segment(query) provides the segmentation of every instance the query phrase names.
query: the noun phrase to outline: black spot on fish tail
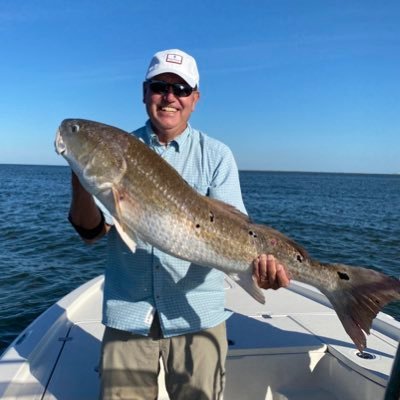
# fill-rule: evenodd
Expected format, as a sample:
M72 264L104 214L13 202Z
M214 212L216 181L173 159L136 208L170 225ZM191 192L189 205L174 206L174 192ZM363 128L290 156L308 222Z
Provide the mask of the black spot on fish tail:
M400 300L400 281L373 270L359 267L351 267L341 264L321 264L327 268L332 268L338 276L336 283L336 287L332 289L321 287L322 291L328 298L334 308L346 331L360 352L366 348L366 334L369 334L373 320L385 305L391 302Z
M337 273L340 279L345 280L350 280L350 278L348 274L347 273L338 271Z
M195 226L197 229L200 228L200 224L196 224L196 226Z
M250 230L249 233L249 235L256 238L257 236L257 235L254 231Z
M298 260L301 264L303 261L303 259L301 255L297 255L297 262Z

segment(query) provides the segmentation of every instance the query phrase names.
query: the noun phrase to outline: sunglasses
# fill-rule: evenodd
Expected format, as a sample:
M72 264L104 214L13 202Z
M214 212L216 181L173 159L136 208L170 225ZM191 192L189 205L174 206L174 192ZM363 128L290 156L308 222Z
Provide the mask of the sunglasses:
M186 84L164 82L163 81L150 80L146 82L148 86L153 93L165 95L169 93L171 89L174 95L178 97L187 97L191 95L194 90L192 87Z

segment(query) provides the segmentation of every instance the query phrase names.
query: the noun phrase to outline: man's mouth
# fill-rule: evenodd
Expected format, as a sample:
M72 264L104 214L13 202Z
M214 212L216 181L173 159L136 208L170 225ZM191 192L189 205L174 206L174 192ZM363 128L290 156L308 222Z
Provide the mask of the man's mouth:
M168 106L165 106L160 108L162 110L160 111L169 112L177 112L178 110L176 108Z

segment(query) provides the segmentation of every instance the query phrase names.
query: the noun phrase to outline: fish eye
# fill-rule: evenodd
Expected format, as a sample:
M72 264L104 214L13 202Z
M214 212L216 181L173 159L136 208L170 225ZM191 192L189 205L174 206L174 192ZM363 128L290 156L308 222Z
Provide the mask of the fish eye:
M72 133L76 133L79 132L79 125L75 124L76 125L72 125L71 128Z

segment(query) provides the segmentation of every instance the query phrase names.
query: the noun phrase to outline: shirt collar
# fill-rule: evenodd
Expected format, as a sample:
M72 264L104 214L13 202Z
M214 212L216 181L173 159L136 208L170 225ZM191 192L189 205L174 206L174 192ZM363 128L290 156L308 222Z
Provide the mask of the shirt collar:
M177 152L180 152L181 145L182 147L192 132L192 128L188 122L186 129L178 136L173 140L168 143L168 146L174 147ZM151 126L150 119L146 123L146 141L151 147L155 147L164 146L164 145L160 143L158 137L154 132Z

